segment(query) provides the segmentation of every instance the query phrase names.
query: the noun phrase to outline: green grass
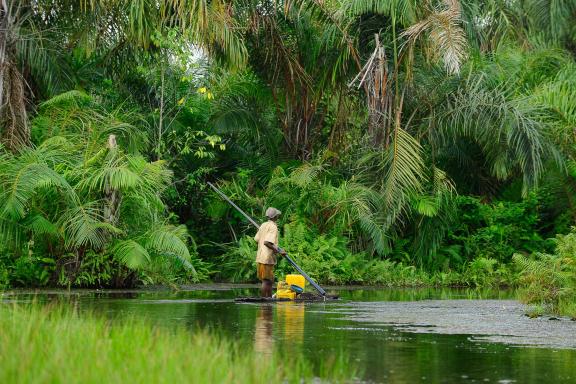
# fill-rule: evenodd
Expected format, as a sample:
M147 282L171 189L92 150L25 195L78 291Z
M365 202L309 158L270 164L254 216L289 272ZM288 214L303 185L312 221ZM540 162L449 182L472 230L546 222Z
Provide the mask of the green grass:
M184 329L169 330L152 326L143 320L119 321L106 320L93 314L76 314L67 308L35 305L28 306L0 305L0 383L217 383L289 383L312 382L317 375L327 382L346 382L355 375L337 359L334 364L328 364L315 375L311 366L301 359L286 361L276 356L262 356L206 331L192 333Z

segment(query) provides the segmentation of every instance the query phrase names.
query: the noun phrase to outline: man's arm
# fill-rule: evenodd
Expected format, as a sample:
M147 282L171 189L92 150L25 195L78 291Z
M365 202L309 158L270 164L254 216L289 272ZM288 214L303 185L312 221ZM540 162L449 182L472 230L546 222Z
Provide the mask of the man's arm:
M278 254L285 255L286 255L286 251L278 246L272 242L268 241L265 241L264 244L267 247L273 250L273 252Z

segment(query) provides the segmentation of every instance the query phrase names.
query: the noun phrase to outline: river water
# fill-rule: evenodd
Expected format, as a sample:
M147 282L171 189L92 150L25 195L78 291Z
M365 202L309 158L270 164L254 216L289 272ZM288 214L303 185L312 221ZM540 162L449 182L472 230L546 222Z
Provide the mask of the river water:
M534 320L525 316L526 308L515 300L513 292L439 289L420 289L416 290L340 288L331 290L342 298L338 302L257 304L233 302L235 296L257 296L257 288L249 286L208 285L192 287L178 292L163 290L110 291L16 291L3 293L2 302L61 301L82 311L92 311L112 318L141 317L163 327L185 326L192 331L209 328L256 350L266 356L274 350L281 355L302 355L317 367L337 354L356 368L362 381L386 383L576 383L576 322L565 318L542 317Z

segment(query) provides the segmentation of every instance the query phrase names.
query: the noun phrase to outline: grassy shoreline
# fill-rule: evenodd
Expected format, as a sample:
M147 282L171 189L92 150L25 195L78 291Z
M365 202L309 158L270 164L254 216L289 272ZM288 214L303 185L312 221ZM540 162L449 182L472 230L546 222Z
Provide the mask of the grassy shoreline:
M303 360L282 360L277 356L262 357L252 350L248 350L206 331L192 334L185 329L167 330L155 327L142 320L133 319L112 322L92 314L79 315L66 308L34 304L25 306L13 305L0 305L0 383L63 383L70 382L93 383L271 383L290 383L313 382L317 377L330 382L342 382L353 378L354 374L347 366L336 359L335 363L316 372Z
M373 261L355 271L345 278L340 277L334 274L329 276L314 270L304 268L320 285L335 286L357 286L399 288L441 287L468 288L484 288L509 287L517 285L518 275L513 264L500 263L493 259L478 258L468 264L461 270L429 271L415 266L383 260ZM219 278L197 282L193 282L181 279L158 281L154 283L143 281L132 287L118 288L122 289L131 289L152 286L164 286L176 289L182 286L220 284L258 284L255 274L255 269L251 260L250 266L245 268L249 273L243 273L241 278L236 277L228 278ZM0 281L0 289L24 288L33 289L81 288L93 289L112 288L106 285L78 285L64 286L57 284L12 284ZM275 273L277 280L282 279L286 273L295 273L291 268L281 267Z

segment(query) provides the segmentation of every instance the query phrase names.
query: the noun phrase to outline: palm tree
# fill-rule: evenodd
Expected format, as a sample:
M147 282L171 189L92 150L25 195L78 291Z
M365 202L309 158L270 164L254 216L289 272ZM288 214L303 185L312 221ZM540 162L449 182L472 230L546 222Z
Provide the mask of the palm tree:
M171 174L162 162L148 162L141 155L126 152L119 146L105 145L111 134L117 135L122 148L136 128L101 110L87 95L75 91L49 100L41 106L41 115L48 116L59 135L48 138L35 148L23 148L16 154L2 152L0 178L0 223L3 240L17 256L23 244L33 240L35 248L56 258L57 265L65 270L73 283L88 252L110 253L121 263L132 269L147 268L155 258L168 258L193 270L188 247L190 240L184 227L173 226L166 221L161 193L170 184ZM112 201L110 191L116 191Z
M6 146L12 150L29 143L29 130L25 99L25 83L24 78L17 66L16 44L20 38L19 33L22 26L20 6L4 0L0 4L0 119L2 138Z
M130 68L151 59L147 54L159 48L154 41L155 36L165 34L172 28L216 58L221 57L233 65L241 67L246 62L246 50L238 34L235 20L228 14L226 2L219 2L171 0L158 3L147 1L135 2L126 0L112 1L93 0L89 2L59 0L55 1L0 1L0 132L7 147L14 150L30 143L30 133L27 114L27 100L36 97L51 97L84 80L87 67L70 69L70 56L85 55L85 61L99 64L115 76L128 73Z

